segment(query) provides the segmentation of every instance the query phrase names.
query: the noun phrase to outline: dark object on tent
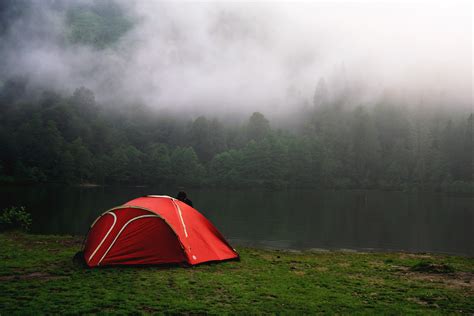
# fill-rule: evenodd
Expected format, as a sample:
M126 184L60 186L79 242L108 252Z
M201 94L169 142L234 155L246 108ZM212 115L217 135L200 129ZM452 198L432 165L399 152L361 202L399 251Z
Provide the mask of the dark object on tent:
M188 198L187 199L187 194L183 191L179 191L176 198L181 201L189 205L189 206L193 207L193 205L192 201Z
M194 265L211 261L221 261L240 258L238 254L226 241L217 229L200 213L188 205L174 198L167 196L148 196L135 199L105 212L94 221L86 238L82 256L85 263L88 267L119 265L185 264Z

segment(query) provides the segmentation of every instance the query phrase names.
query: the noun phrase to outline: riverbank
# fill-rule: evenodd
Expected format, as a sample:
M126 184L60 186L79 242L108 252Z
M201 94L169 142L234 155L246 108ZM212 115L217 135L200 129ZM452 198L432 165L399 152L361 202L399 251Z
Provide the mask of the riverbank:
M390 253L298 252L271 251L248 248L237 249L241 255L241 261L197 266L192 268L162 268L158 267L85 269L74 266L70 258L80 249L82 241L80 237L31 235L18 233L0 234L0 314L73 313L152 313L156 312L212 314L231 313L316 313L395 313L399 314L428 312L435 313L474 313L474 258L425 254Z

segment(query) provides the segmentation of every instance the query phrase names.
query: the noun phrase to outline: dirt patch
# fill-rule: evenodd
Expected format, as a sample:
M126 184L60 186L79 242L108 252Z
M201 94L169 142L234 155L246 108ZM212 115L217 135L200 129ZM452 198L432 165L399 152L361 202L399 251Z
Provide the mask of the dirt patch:
M372 268L380 268L385 266L385 265L384 261L371 261L367 263L369 264L368 265Z
M0 276L0 281L24 280L35 280L33 279L40 280L53 280L66 278L66 276L57 276L46 273L38 272L34 272L32 273L20 275L16 275Z
M64 246L81 246L83 241L83 238L81 237L72 237L74 238L70 238L59 240L58 243Z
M419 253L421 254L405 253L400 253L399 256L400 259L414 258L421 259L432 259L433 257L433 256L429 254L425 254Z
M350 263L344 262L342 263L338 263L337 265L342 268L349 268L351 266Z
M380 278L372 276L368 276L360 273L355 273L357 274L349 275L348 277L349 279L358 280L362 280L369 283L369 284L374 285L381 286L385 285L385 280L382 278Z
M295 270L297 271L293 271L294 274L300 276L304 276L306 273L303 271Z
M438 264L427 262L423 262L423 261L418 263L410 268L411 271L416 272L434 274L449 274L454 273L454 269L452 266L445 264Z
M435 302L431 300L427 300L422 298L413 297L407 299L408 301L413 302L419 305L425 306L436 307L434 308L439 308L439 305L435 303Z
M40 238L39 240L36 240L34 235L28 235L21 233L17 233L13 232L5 235L11 241L15 243L22 248L26 250L37 249L43 249L51 252L56 253L65 249L70 248L77 248L81 247L82 243L82 237L78 236L60 238L56 240L44 239Z
M470 272L458 272L448 273L430 272L432 273L420 272L414 271L407 267L397 267L401 276L408 279L441 284L449 288L466 290L470 292L474 293L474 273Z
M467 290L474 293L474 274L467 272L458 272L450 274L432 274L418 273L412 272L406 274L407 278L429 282L437 283L441 283L450 288L463 289Z
M160 310L152 307L144 306L140 309L143 311L148 314L152 314L160 312Z
M273 261L281 259L281 256L276 254L268 253L264 253L260 255L260 257L268 261Z

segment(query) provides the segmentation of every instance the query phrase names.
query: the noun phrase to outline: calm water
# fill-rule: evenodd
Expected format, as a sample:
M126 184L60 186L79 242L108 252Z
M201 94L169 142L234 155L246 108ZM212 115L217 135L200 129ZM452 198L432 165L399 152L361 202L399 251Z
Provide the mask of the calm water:
M243 191L187 190L196 208L215 224L220 231L235 245L299 249L314 248L372 250L398 250L418 252L433 252L450 253L474 256L474 197L454 197L431 194L368 191ZM173 195L177 192L155 188L105 187L84 188L55 186L21 187L0 186L0 207L24 204L33 215L33 232L45 234L84 234L97 215L108 209L121 204L136 197L148 194L162 194Z

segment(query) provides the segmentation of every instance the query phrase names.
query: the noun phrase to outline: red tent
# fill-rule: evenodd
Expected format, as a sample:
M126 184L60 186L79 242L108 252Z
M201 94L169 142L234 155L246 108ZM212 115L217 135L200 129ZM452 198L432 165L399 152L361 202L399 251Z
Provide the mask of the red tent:
M89 267L113 265L132 265L155 264L186 263L192 265L210 261L219 261L238 258L238 254L226 241L217 229L201 214L197 210L178 200L167 196L146 196L129 201L123 205L107 211L97 218L91 227L86 240L84 251L84 260Z

